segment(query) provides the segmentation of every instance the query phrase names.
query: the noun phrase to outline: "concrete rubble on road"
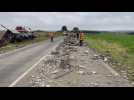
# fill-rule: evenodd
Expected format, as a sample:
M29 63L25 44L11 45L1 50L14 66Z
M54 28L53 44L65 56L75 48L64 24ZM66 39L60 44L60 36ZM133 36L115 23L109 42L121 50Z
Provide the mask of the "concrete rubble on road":
M85 42L84 45L85 46L79 47L79 42L75 37L71 37L67 36L68 37L65 37L63 42L53 51L52 50L51 55L44 60L42 66L37 69L35 77L33 74L31 78L30 76L31 84L30 86L39 87L63 87L67 86L68 87L82 87L80 86L89 87L108 87L131 86L128 81L124 79L120 76L115 76L111 74L111 72L106 69L105 68L101 62L102 61L95 61L102 58L104 62L108 60L105 56L96 54L88 48L87 44Z

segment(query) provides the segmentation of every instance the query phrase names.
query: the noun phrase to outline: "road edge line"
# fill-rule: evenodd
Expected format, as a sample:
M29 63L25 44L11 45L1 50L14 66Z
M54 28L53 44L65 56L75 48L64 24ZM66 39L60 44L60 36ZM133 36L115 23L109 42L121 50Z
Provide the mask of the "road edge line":
M101 62L107 70L109 70L111 73L112 74L115 76L119 76L119 73L117 72L111 67L107 64L102 61Z
M44 42L45 41L37 42L37 43L29 44L25 46L20 48L17 48L13 50L4 53L2 53L0 55L1 58L2 56L6 56L6 55L12 54L12 53L18 52L24 49L28 48L34 45L37 45ZM45 40L46 41L46 40Z
M31 71L43 60L48 56L49 56L50 51L49 53L48 51L48 54L39 59L38 61L27 70L22 74L14 81L7 87L13 87L22 79ZM53 50L59 45L57 45L50 50Z

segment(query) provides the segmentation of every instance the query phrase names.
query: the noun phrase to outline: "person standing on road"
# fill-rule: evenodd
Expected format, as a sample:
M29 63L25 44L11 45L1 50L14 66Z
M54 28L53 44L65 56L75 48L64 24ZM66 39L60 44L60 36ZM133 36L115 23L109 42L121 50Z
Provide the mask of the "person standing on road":
M53 42L54 34L55 33L51 32L49 34L51 42Z
M84 33L81 32L80 35L80 42L79 40L80 46L83 46L84 37Z

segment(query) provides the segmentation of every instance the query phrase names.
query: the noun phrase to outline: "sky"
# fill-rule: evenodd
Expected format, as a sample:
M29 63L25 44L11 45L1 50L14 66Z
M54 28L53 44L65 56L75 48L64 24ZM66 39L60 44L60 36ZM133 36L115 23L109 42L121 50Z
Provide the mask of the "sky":
M134 30L134 12L0 12L0 24L1 24L8 27L8 28L13 29L17 26L27 26L31 28L33 30L39 30L37 29L44 30L60 30L63 25L66 25L69 30L72 30L74 26L75 27L79 27L80 30ZM4 29L0 27L0 30Z

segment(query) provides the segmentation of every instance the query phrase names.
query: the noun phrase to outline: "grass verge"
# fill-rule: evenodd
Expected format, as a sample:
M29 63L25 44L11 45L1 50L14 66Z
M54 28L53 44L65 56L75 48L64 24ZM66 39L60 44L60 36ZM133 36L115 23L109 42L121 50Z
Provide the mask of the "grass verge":
M117 34L104 33L100 34L90 34L86 36L86 40L89 44L90 47L94 49L98 52L105 55L109 55L112 59L112 60L117 62L121 64L120 66L116 66L115 69L118 71L125 70L127 73L128 78L133 81L134 81L134 35L121 34Z

